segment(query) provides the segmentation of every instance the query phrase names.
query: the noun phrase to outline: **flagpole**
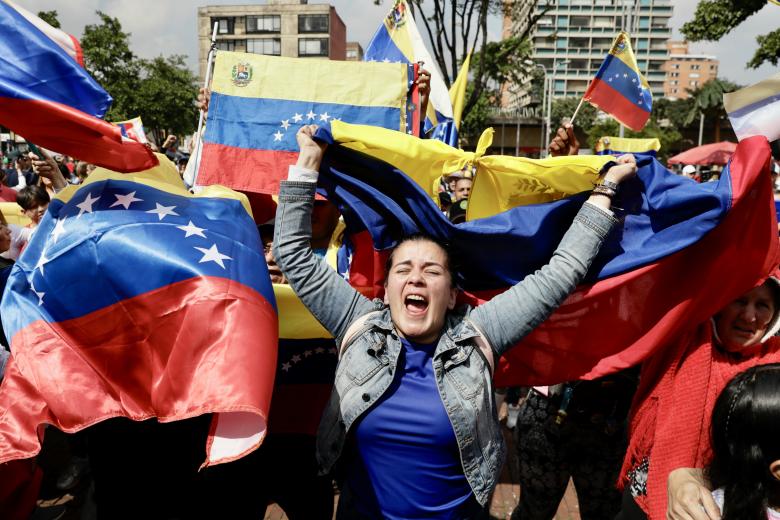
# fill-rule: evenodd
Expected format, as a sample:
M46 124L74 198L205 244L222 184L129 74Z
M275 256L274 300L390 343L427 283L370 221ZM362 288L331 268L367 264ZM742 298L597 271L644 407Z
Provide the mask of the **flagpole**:
M583 95L580 100L578 106L577 106L573 115L570 120L570 124L574 125L574 122L577 115L584 101L584 95Z
M192 179L185 179L185 183L192 187L195 183L198 173L200 164L202 144L202 132L205 119L205 112L202 107L199 112L199 119L196 137L196 144L194 152L195 157ZM218 22L214 22L211 43L207 60L207 67L203 83L203 88L208 88L212 71L215 52L216 52L216 38L218 30Z

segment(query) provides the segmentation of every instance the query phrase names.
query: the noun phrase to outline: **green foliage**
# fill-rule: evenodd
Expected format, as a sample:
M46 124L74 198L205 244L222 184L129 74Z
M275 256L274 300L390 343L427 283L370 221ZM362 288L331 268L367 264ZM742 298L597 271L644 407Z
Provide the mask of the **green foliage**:
M58 13L55 9L50 11L38 11L37 16L46 22L53 27L57 28L61 28L61 25L58 19Z
M682 139L682 135L674 128L661 128L656 120L651 117L646 126L639 132L635 132L627 128L625 129L624 136L628 138L658 138L661 144L661 149L658 154L658 158L661 162L665 162L671 149ZM619 136L619 123L613 119L609 118L598 121L586 132L588 136L588 144L593 150L598 139L604 136Z
M693 90L688 90L691 96L692 102L686 115L684 122L686 126L692 124L703 112L705 117L718 117L725 116L725 109L723 103L723 94L737 90L739 86L726 80L714 79Z
M758 35L757 40L759 46L750 62L748 64L749 67L756 68L767 62L773 65L777 65L780 58L780 28L766 35Z
M701 0L697 6L693 20L685 23L681 29L682 34L690 41L716 41L731 31L752 15L759 11L767 4L766 0ZM780 56L780 31L757 37L759 48L748 65L755 68L766 62L776 64Z
M142 62L142 69L144 74L134 100L138 114L141 114L145 127L157 130L159 135L163 130L180 135L189 134L196 130L197 112L195 105L197 94L197 77L185 66L184 56L176 55L166 58L161 56L151 60Z
M107 90L115 101L106 116L106 120L119 121L136 116L135 110L134 97L140 83L141 64L129 47L129 33L123 32L121 24L117 18L111 17L100 11L96 11L102 23L86 26L81 41L86 68L99 83Z
M555 98L552 103L551 112L551 132L553 135L564 120L570 120L574 113L581 98L577 97L566 97L564 98ZM574 122L576 126L585 129L590 128L594 123L598 114L598 109L584 101Z
M527 73L529 68L524 62L532 52L531 42L527 39L522 39L511 37L500 41L487 43L482 50L473 56L471 66L472 70L483 69L486 80L494 84L515 83L521 81Z
M142 117L145 126L161 139L166 132L173 132L181 135L191 133L195 128L197 113L194 103L197 95L197 80L185 64L183 56L160 57L150 60L141 60L131 51L129 43L129 33L124 32L118 19L97 11L101 23L86 26L81 41L86 68L115 100L105 118L110 121L119 121L138 116Z

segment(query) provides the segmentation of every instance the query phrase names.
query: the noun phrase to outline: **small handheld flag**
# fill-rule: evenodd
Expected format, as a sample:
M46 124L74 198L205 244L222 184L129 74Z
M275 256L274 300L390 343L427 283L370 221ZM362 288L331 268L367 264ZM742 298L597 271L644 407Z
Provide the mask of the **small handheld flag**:
M652 107L652 95L648 83L639 71L638 65L630 44L630 36L625 32L621 31L615 39L609 52L596 75L582 98L607 113L624 125L635 131L640 131L648 121Z

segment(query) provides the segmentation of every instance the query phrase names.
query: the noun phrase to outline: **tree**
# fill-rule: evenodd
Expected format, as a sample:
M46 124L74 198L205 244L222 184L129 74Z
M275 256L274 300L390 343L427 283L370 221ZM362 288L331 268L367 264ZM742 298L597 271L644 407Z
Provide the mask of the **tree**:
M166 58L161 56L151 60L142 62L143 78L140 83L134 102L137 114L142 114L145 127L151 129L159 142L168 133L183 135L190 134L195 130L197 118L195 103L197 95L197 78L186 66L184 56L176 55Z
M766 0L701 0L697 6L693 20L684 24L681 30L682 34L690 41L716 41L730 32L748 18L763 8L767 4ZM753 57L748 63L749 67L756 68L766 62L776 65L780 57L780 28L768 34L756 37L759 47Z
M581 97L565 97L563 98L557 98L553 100L551 108L551 132L553 135L564 120L570 120L576 109L580 101ZM581 107L574 122L576 126L586 132L595 122L598 115L598 109L589 103L585 101Z
M701 121L702 126L709 119L711 124L715 126L715 141L720 141L720 122L727 117L723 102L723 94L736 90L740 87L726 80L714 79L693 90L688 90L691 96L692 101L689 106L684 122L685 126L691 125L698 117Z
M101 23L86 26L80 43L84 54L85 67L90 73L114 99L113 105L106 115L107 120L120 121L138 115L134 101L140 83L141 63L129 48L129 33L122 32L122 26L118 19L97 10Z
M57 28L61 28L61 25L58 19L58 13L55 9L50 11L38 11L37 16L47 23L53 27Z

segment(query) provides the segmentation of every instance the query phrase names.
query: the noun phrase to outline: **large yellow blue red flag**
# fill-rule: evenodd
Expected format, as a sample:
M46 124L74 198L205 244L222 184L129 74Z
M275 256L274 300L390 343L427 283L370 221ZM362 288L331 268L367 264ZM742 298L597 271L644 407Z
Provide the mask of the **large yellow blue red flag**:
M336 120L382 127L404 132L407 128L407 99L409 88L409 67L403 64L352 62L275 57L233 52L218 52L215 62L211 97L199 171L195 182L200 185L221 184L238 190L260 193L277 193L280 179L286 178L288 166L297 159L296 132L302 125L323 124Z
M212 426L205 452L207 465L233 460L255 449L265 436L276 362L277 312L260 240L245 196L220 186L209 186L196 196L186 190L173 164L160 154L159 165L151 170L124 175L97 168L82 185L65 188L54 200L10 274L0 309L12 352L0 390L0 463L33 456L41 449L38 433L43 424L49 424L71 433L115 416L139 421L154 417L163 423L213 412Z
M496 371L496 384L545 384L600 375L636 364L685 330L689 324L702 322L776 268L779 246L767 166L771 157L768 142L762 135L743 140L717 183L695 184L665 169L653 156L639 158L637 178L623 184L615 203L625 224L607 238L582 285L541 325L499 361ZM591 156L587 165L580 156L521 162L491 162L489 156L449 156L420 143L414 150L429 150L415 161L402 161L379 142L360 140L360 131L350 132L349 141L342 141L346 125L339 123L318 130L317 137L328 143L318 182L330 200L340 206L352 247L349 277L351 284L381 298L384 288L384 260L401 237L421 231L448 243L460 261L456 277L468 304L480 304L546 265L591 189L565 196L550 189L556 170L567 169L591 187L598 174L597 160L607 166L610 156ZM457 225L450 222L432 200L426 171L441 170L468 160L478 169L468 208L485 192L483 215ZM487 204L490 197L508 209L491 213ZM541 204L523 204L534 197L551 200ZM411 149L416 139L397 134ZM721 282L714 287L709 281L720 276ZM730 272L726 280L719 274Z
M620 32L613 42L610 50L596 75L590 84L584 95L584 100L588 101L593 105L608 113L621 123L635 131L640 131L648 121L652 107L652 94L648 83L639 70L636 59L631 47L629 35L625 32Z

